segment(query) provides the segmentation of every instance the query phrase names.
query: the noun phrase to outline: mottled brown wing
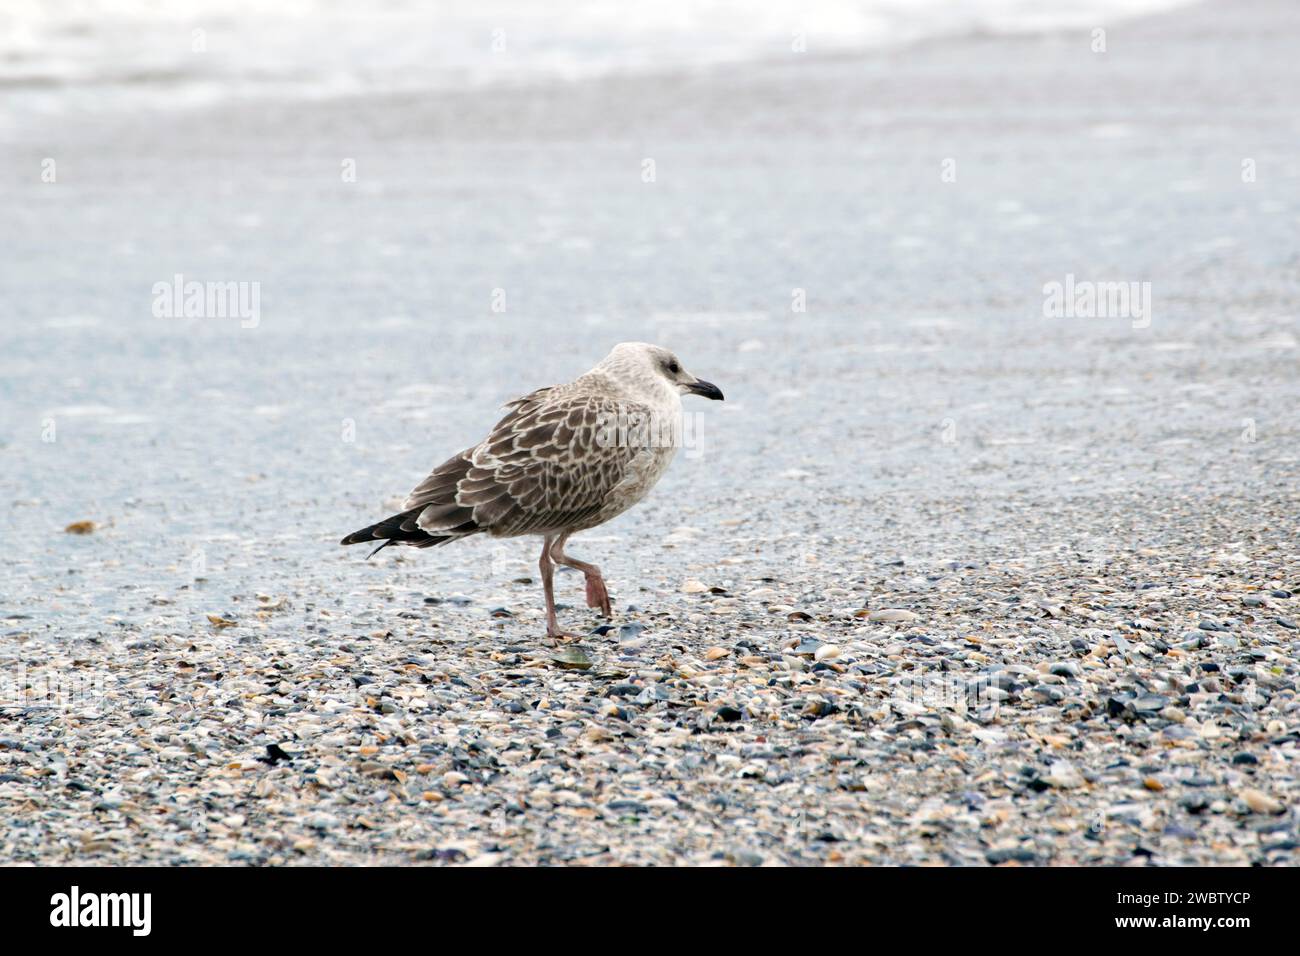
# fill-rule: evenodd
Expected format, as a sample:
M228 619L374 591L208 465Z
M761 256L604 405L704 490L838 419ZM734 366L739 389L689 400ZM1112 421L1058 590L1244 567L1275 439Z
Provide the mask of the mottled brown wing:
M649 410L643 406L589 393L573 395L548 387L509 404L509 413L498 423L484 442L455 456L434 470L407 498L404 511L422 507L417 526L430 533L466 534L482 531L501 536L553 532L584 523L603 509L641 448L624 439L621 423L648 419Z

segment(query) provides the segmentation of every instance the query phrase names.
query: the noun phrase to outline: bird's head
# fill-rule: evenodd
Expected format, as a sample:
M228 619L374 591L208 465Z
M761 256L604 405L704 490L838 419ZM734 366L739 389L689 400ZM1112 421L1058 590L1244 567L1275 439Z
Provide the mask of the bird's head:
M724 396L718 387L691 374L671 351L653 344L634 342L627 342L617 345L598 367L616 371L621 375L638 379L649 384L665 384L680 394L696 394L712 400L723 400Z

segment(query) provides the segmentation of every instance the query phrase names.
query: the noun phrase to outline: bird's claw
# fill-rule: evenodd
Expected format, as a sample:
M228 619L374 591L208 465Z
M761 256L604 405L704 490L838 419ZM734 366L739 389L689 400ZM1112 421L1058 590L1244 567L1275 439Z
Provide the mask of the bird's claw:
M576 643L581 640L581 636L564 632L557 628L552 628L548 627L546 637L549 646L553 648L568 644Z

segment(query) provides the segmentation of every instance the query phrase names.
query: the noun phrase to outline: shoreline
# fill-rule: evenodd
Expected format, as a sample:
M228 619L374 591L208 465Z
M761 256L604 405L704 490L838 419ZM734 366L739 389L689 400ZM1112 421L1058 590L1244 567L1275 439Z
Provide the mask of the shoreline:
M348 110L365 102L446 95L511 95L537 91L564 91L590 84L671 83L684 80L721 79L731 71L742 77L796 63L793 50L783 53L771 52L655 67L642 66L565 76L538 71L517 80L464 76L454 82L449 78L421 87L340 91L319 97L301 93L282 95L264 90L250 97L229 92L209 93L210 98L177 109L181 112L208 112L233 103L254 109L263 103L281 106L318 104ZM1075 22L994 27L981 24L958 25L950 31L896 39L881 38L855 46L822 44L823 36L813 35L811 49L798 53L798 60L855 62L884 55L905 55L928 46L966 45L989 41L1063 38L1083 29L1120 27L1173 15L1182 18L1188 8L1205 4L1209 0L1165 0L1166 8L1134 12L1116 11L1108 15L1070 12ZM95 88L90 82L67 82L55 77L31 76L0 81L0 89L10 89L20 94L25 90L45 90L83 96ZM176 66L157 69L160 76L186 77L191 86L221 81L201 72L187 77ZM105 83L105 90L111 93L123 87L150 88L148 77L134 76L127 82ZM132 105L126 108L171 111L164 102L153 100ZM196 90L181 87L171 91L183 98ZM89 116L75 114L67 118L83 123ZM23 108L28 118L41 112ZM170 91L158 89L159 96Z

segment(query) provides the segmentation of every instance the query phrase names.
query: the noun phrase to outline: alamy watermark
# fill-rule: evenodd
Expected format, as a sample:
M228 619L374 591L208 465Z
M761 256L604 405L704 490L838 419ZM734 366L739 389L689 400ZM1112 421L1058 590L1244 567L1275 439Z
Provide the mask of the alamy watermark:
M13 671L0 671L0 707L12 707L27 710L33 709L92 714L101 712L106 698L106 673L102 670L83 668L68 670L51 667L42 667L31 671L23 664L19 664Z
M1068 273L1064 282L1050 281L1041 288L1044 296L1043 315L1048 318L1126 318L1131 320L1133 329L1145 329L1151 325L1151 282L1099 282L1076 279L1073 273Z
M129 927L135 937L149 936L151 931L151 893L132 893L82 892L78 885L72 885L69 892L53 894L50 899L51 912L49 919L51 926L71 928L84 927Z
M699 413L682 412L675 416L661 415L646 411L620 408L617 412L601 413L598 417L595 438L598 447L655 448L682 448L688 458L698 458L702 453L702 425L704 416Z
M152 314L158 318L228 318L239 319L241 328L256 328L260 323L260 281L208 281L186 280L183 274L175 274L171 281L156 282L152 288Z

